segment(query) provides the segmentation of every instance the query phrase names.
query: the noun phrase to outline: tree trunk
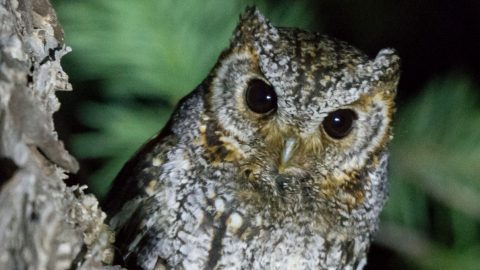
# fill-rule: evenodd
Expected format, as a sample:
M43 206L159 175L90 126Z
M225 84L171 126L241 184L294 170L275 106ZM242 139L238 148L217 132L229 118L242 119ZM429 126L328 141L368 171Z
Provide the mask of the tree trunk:
M111 245L114 236L104 223L106 215L101 211L95 196L83 194L83 187L67 187L62 180L68 177L66 173L75 173L78 169L78 163L64 148L63 143L58 140L52 117L53 113L59 109L60 103L55 95L56 91L67 91L71 90L67 74L61 69L60 58L71 50L64 44L63 31L57 20L56 15L48 0L0 0L0 256L0 269L99 269L111 262L113 255Z

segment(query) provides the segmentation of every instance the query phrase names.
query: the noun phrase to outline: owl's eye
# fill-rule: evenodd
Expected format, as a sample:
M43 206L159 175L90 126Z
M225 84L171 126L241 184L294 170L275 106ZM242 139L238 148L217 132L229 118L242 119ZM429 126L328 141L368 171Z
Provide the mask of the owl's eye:
M252 79L248 84L245 96L247 105L249 109L256 113L260 114L264 114L272 111L277 108L277 96L272 86L259 79Z
M341 139L347 136L351 131L353 126L353 122L358 118L355 112L349 109L341 109L330 113L323 121L323 127L326 133L331 137L335 139Z

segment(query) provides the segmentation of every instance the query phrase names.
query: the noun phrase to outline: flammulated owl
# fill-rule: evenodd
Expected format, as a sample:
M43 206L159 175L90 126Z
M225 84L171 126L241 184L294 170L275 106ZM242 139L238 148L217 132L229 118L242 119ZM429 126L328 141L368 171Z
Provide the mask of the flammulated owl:
M373 60L347 43L318 34L291 28L275 27L255 8L247 8L234 32L230 46L222 54L207 78L190 94L181 100L166 127L127 163L116 179L105 206L108 213L112 215L111 224L116 230L117 261L131 269L362 269L366 262L366 255L387 195L387 145L391 138L391 124L399 72L399 58L392 49L382 49Z

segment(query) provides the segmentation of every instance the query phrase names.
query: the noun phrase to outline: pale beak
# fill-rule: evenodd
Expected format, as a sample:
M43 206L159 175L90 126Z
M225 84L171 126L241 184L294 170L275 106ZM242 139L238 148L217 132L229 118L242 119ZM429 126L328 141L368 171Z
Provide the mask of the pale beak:
M297 140L293 138L287 138L285 141L285 142L281 155L281 159L280 170L283 170L288 162L292 156L296 146Z

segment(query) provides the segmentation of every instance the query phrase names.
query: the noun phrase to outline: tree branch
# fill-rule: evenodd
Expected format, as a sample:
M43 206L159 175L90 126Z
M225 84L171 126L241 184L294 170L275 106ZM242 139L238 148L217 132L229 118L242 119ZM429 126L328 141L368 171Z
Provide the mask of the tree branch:
M0 0L0 217L0 269L99 269L112 261L113 254L111 246L113 234L104 223L106 215L99 208L97 199L92 195L85 195L80 187L67 187L63 181L67 177L66 173L75 173L78 169L78 163L65 149L55 130L52 115L61 107L55 92L72 90L67 77L60 64L60 59L71 50L64 44L63 31L57 20L56 15L48 0Z

